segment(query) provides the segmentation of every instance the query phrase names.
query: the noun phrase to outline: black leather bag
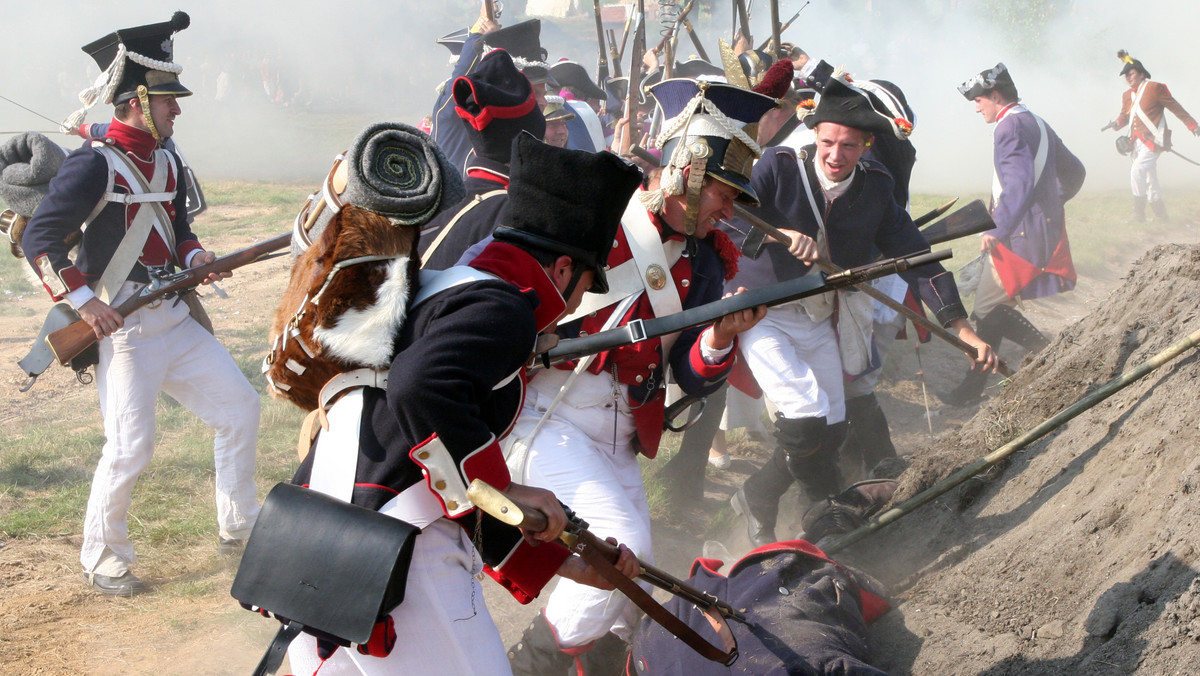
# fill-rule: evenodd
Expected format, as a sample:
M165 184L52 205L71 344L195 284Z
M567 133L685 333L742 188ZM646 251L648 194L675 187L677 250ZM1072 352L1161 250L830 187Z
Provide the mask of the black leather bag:
M267 611L285 623L265 655L257 673L275 673L288 644L301 631L334 638L346 643L365 644L370 638L376 622L383 619L403 600L408 569L418 528L403 521L288 483L277 484L268 495L249 538L231 590L232 596L246 606Z

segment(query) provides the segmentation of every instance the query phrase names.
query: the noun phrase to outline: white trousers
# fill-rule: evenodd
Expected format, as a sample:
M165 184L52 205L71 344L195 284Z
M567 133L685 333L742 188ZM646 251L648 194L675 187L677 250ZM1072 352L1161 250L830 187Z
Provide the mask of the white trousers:
M1157 161L1161 152L1151 150L1139 139L1135 139L1133 151L1131 155L1132 161L1130 176L1132 193L1134 197L1145 197L1149 203L1157 202L1162 199L1159 181L1157 173Z
M845 420L844 381L836 334L830 319L813 322L798 303L788 303L771 309L758 324L740 335L739 341L741 353L766 396L776 408L779 415L791 419L825 417L830 425Z
M482 587L476 577L482 570L482 563L464 530L450 519L441 518L426 527L416 538L403 601L391 614L398 639L391 653L383 658L362 655L354 648L340 648L322 665L317 655L316 638L303 633L293 641L287 652L292 672L298 676L323 676L386 675L409 676L440 674L460 676L511 676L511 670L500 635L484 602Z
M613 537L630 548L643 562L653 563L650 515L638 461L631 444L634 433L633 415L626 409L625 389L618 386L615 400L611 376L581 373L565 397L531 442L526 468L513 479L550 490L588 524L591 531L602 538ZM605 591L560 578L548 601L544 615L554 629L561 649L585 646L611 631L624 640L629 640L639 612L636 606L618 591ZM564 372L540 372L531 383L522 412L512 436L523 439L532 432L565 378Z
M155 443L155 412L159 391L166 392L214 430L215 497L221 538L248 538L259 509L254 478L255 453L260 414L260 398L222 344L189 316L187 305L171 299L154 308L141 308L125 319L124 327L99 343L100 358L96 373L106 441L93 479L84 525L81 562L85 570L120 575L123 571L110 568L116 556L116 567L137 561L128 534L128 514L134 483L152 459ZM113 304L130 293L132 288L128 282ZM107 559L106 570L96 569L102 558Z

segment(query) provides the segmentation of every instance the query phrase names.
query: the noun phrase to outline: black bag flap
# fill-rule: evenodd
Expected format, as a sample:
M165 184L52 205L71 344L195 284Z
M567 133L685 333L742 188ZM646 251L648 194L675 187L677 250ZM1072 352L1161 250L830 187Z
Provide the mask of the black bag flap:
M354 643L367 643L375 623L403 601L407 572L418 528L402 521L290 483L279 483L268 494L245 549L231 592L235 599Z

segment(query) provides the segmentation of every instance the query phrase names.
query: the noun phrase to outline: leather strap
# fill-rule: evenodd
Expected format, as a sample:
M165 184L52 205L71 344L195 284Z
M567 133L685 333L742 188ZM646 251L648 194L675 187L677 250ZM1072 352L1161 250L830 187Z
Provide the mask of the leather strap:
M281 665L289 644L302 632L304 625L293 621L281 626L253 673L253 676L265 676L271 674L275 674Z
M736 641L724 617L714 608L705 609L704 615L722 642L721 649L710 643L680 619L670 613L649 594L631 579L623 574L596 548L581 543L574 549L599 575L612 584L655 621L706 659L729 666L738 658L738 651Z
M497 196L507 194L507 190L503 189L499 189L478 195L470 202L466 205L448 222L442 227L433 241L422 257L422 265L431 258L456 223L469 212L481 204L482 202Z

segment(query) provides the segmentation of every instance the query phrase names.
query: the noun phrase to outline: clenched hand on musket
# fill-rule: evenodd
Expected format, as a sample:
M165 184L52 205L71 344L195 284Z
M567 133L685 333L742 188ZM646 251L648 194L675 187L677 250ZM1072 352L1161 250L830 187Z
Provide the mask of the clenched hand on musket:
M111 306L97 297L93 297L77 309L80 316L92 329L98 341L122 328L124 324L124 317ZM201 251L192 258L192 267L210 264L216 260L216 255L210 251ZM228 271L210 273L201 283L209 284L232 276L232 272Z
M567 518L562 506L552 492L539 488L516 483L511 483L503 493L515 502L535 509L543 514L547 521L547 527L540 531L532 531L521 529L524 538L532 544L557 540L567 525ZM577 555L572 555L564 561L557 572L561 576L579 583L606 590L614 589L613 585L605 580ZM631 578L640 574L640 565L634 554L626 545L619 545L620 555L614 566L623 574ZM615 538L606 538L610 544L617 545Z
M735 312L717 319L712 326L712 330L705 333L704 339L706 346L711 349L720 351L729 348L738 334L753 327L767 315L767 306L757 306ZM743 287L739 287L735 294L741 294L747 290ZM734 295L734 293L727 293L722 297L727 298Z
M998 355L992 347L977 336L970 324L964 317L950 321L948 328L956 333L959 339L971 346L974 350L974 354L967 353L967 357L971 360L971 368L997 373L1000 362ZM788 249L791 254L805 263L814 264L820 261L816 243L812 238L798 231L782 229L780 231L790 239ZM989 252L998 240L984 233L984 250ZM988 239L995 240L989 244Z

